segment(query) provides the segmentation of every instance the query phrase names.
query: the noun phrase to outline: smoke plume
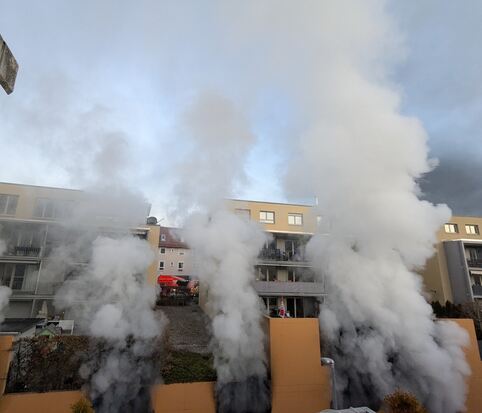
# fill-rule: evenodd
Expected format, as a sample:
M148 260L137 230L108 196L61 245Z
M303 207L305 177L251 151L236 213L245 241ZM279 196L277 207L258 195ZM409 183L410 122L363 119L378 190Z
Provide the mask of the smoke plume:
M86 268L79 273L77 277L66 281L57 295L56 306L74 314L83 331L99 341L102 350L93 349L97 356L82 366L81 375L88 380L88 392L97 411L106 413L123 411L136 412L150 412L150 386L157 377L158 365L152 357L156 352L160 335L165 321L154 314L155 290L145 284L145 273L153 258L153 253L146 242L128 235L117 238L97 237L93 243L91 259Z
M290 165L287 183L290 193L298 193L304 189L315 193L319 202L315 210L322 217L318 232L308 245L318 275L326 277L327 298L321 310L321 326L331 345L332 354L336 362L340 396L344 405L370 405L376 407L382 397L399 387L413 391L432 412L453 413L463 410L465 399L465 377L470 372L462 352L467 339L464 331L452 323L434 322L431 307L422 296L422 282L416 272L432 254L438 228L450 218L450 210L444 205L435 206L418 198L420 191L415 181L431 169L431 161L427 157L427 135L417 119L402 115L399 110L400 94L387 79L395 60L386 58L386 51L397 46L399 36L381 2L367 2L362 9L350 7L350 29L332 28L332 37L337 39L336 47L330 44L319 46L330 57L320 68L319 74L313 78L312 91L302 97L305 103L309 102L305 112L307 122L293 148L297 153ZM331 8L337 22L344 20L345 12L340 5Z
M261 308L259 299L253 287L255 260L265 240L265 236L259 226L226 210L224 198L230 195L233 187L243 179L243 165L254 138L246 121L229 99L214 93L201 93L191 106L183 120L183 129L186 133L189 148L178 186L179 205L185 210L195 210L186 220L184 226L184 239L195 251L196 267L200 281L206 292L204 298L207 313L211 319L213 337L211 344L218 378L217 387L218 412L263 412L268 408L270 398L266 388L266 376L265 341L261 323Z

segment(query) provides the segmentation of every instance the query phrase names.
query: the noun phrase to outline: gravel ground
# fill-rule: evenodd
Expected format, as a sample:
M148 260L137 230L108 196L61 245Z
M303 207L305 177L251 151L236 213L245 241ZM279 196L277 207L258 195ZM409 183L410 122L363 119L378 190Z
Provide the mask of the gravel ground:
M193 304L185 306L161 306L157 308L164 313L169 320L168 331L170 345L176 350L184 350L204 354L209 353L208 346L210 339L209 324L207 318L198 305Z

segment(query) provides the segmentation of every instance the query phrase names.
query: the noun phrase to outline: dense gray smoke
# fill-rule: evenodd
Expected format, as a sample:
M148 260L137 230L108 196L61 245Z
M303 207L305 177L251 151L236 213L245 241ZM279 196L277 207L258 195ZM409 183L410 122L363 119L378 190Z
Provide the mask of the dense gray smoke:
M203 93L195 100L184 118L183 128L186 132L188 146L187 163L181 167L182 174L178 186L179 205L187 210L196 209L186 220L184 226L184 239L195 251L197 273L205 293L199 298L205 301L205 307L212 324L212 349L218 378L217 387L218 412L264 412L269 405L270 398L266 388L266 360L264 335L261 324L262 313L259 299L253 287L255 260L265 240L265 236L259 226L226 210L224 198L231 195L232 187L242 178L244 161L253 142L253 138L247 123L228 99L213 93Z
M146 271L153 259L153 252L145 241L125 234L118 238L97 237L93 243L91 259L87 266L79 272L78 276L66 281L57 295L56 306L62 309L68 310L80 324L82 331L97 339L101 349L93 347L94 357L82 366L81 375L88 380L88 391L96 411L108 413L121 411L136 412L150 412L150 386L157 377L158 365L152 357L156 352L164 321L155 315L152 309L155 304L155 293L153 288L146 285L145 277Z

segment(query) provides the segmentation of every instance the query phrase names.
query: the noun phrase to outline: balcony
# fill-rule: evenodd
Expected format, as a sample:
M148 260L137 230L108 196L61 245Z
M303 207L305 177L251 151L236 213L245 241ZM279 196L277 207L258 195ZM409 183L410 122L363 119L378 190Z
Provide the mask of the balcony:
M0 258L7 259L15 258L20 257L30 259L38 259L40 255L41 251L41 247L21 246L9 246L6 251L4 255Z
M467 259L467 263L468 267L475 268L482 268L482 259L478 258L476 259Z
M478 296L482 297L482 285L479 285L476 284L472 285L472 291L474 296Z
M325 295L324 284L319 282L294 282L272 281L255 281L254 286L257 293L264 296L293 296L320 297Z
M303 249L296 250L292 252L283 251L279 249L263 248L260 252L258 259L258 264L267 265L297 266L298 267L309 267L310 265L306 258Z

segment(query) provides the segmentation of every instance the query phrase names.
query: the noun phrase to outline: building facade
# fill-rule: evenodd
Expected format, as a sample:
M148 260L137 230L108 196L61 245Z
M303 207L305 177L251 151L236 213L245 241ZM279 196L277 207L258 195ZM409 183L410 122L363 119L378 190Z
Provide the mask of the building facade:
M422 274L426 290L431 300L443 303L447 301L457 304L476 302L482 303L482 237L480 232L482 228L482 218L476 217L453 216L437 233L436 253L428 261Z
M288 315L296 318L317 316L319 304L325 295L325 283L315 276L311 265L305 253L305 246L315 231L317 222L313 207L306 205L237 200L228 200L228 208L237 214L259 222L272 238L261 251L256 263L256 278L254 285L258 294L263 300L268 315L275 315L282 306Z
M85 192L75 190L6 183L0 183L0 283L10 287L12 292L6 318L27 318L39 315L48 316L54 315L53 299L56 292L69 274L53 279L49 275L49 267L52 263L51 254L55 247L64 243L75 242L76 238L82 236L82 230L66 225L70 220L74 209L85 201ZM130 230L133 234L148 241L156 250L159 237L159 225L142 225ZM96 225L97 233L109 234L115 231L115 225L106 217L94 217L90 225ZM157 263L152 263L146 276L151 285L156 283ZM85 262L79 262L79 266L85 265Z
M180 276L191 279L194 275L194 261L193 252L184 241L182 237L182 232L179 228L167 227L160 227L158 249L158 268L157 273L160 275Z

